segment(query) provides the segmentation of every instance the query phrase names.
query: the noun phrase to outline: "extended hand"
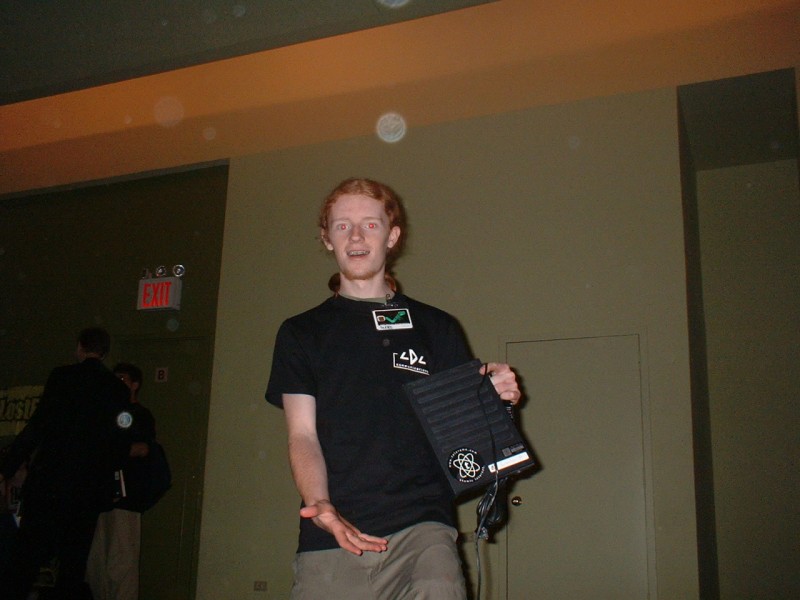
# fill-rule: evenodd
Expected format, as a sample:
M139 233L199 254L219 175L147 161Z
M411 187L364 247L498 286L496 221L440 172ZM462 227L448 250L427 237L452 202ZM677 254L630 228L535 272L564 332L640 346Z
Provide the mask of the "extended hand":
M340 515L333 505L328 501L319 501L318 503L301 508L300 513L301 517L312 519L316 525L334 536L341 548L360 556L364 551L379 552L386 551L388 542L386 539L364 534Z
M500 363L489 363L486 365L482 366L480 371L483 376L488 371L495 389L502 400L509 402L514 406L521 400L521 392L514 372L508 364Z

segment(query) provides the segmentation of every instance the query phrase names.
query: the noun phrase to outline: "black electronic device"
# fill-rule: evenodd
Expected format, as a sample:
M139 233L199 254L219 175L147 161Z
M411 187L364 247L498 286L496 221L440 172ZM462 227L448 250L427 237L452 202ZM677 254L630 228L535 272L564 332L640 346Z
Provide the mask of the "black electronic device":
M496 481L538 467L537 461L493 386L490 377L479 374L481 363L478 359L406 384L404 390L437 457L444 474L456 496L484 488Z

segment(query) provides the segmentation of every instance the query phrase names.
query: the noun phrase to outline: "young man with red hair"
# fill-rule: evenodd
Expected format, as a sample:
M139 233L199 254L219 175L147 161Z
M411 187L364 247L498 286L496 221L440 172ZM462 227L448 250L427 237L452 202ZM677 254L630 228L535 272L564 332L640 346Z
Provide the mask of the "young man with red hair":
M405 224L402 208L396 194L386 185L367 179L348 179L335 188L323 203L319 221L322 243L335 257L339 270L329 283L334 295L317 307L286 320L278 332L266 399L284 409L288 433L289 458L295 483L302 499L300 536L292 598L409 599L462 600L467 596L457 548L453 497L422 430L403 395L403 384L467 362L472 357L459 325L451 315L401 294L388 269L401 248ZM503 400L516 403L521 396L514 372L506 364L488 363L494 385Z

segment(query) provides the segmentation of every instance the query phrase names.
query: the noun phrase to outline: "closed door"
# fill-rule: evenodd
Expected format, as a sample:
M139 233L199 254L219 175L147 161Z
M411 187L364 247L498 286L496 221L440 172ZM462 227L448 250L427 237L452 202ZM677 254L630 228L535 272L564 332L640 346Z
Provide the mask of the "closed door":
M528 399L518 421L544 466L539 474L515 482L510 494L511 502L507 536L507 599L512 600L628 600L643 600L656 594L648 556L649 490L647 485L648 441L640 359L640 338L638 334L513 342L507 344L507 361L519 371Z
M140 567L140 598L148 600L188 600L194 597L200 524L203 478L210 394L211 364L211 341L207 338L123 339L116 343L113 359L134 363L142 369L144 377L139 399L155 416L158 439L165 449L172 473L172 487L157 505L142 516L142 545Z

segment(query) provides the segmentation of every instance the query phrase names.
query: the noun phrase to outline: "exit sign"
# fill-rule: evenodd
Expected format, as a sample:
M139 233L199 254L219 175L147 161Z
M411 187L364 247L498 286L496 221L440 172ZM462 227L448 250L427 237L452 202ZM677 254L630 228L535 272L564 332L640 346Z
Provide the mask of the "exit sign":
M159 277L161 278L140 279L139 283L137 305L137 310L180 309L181 291L181 279L177 277Z

